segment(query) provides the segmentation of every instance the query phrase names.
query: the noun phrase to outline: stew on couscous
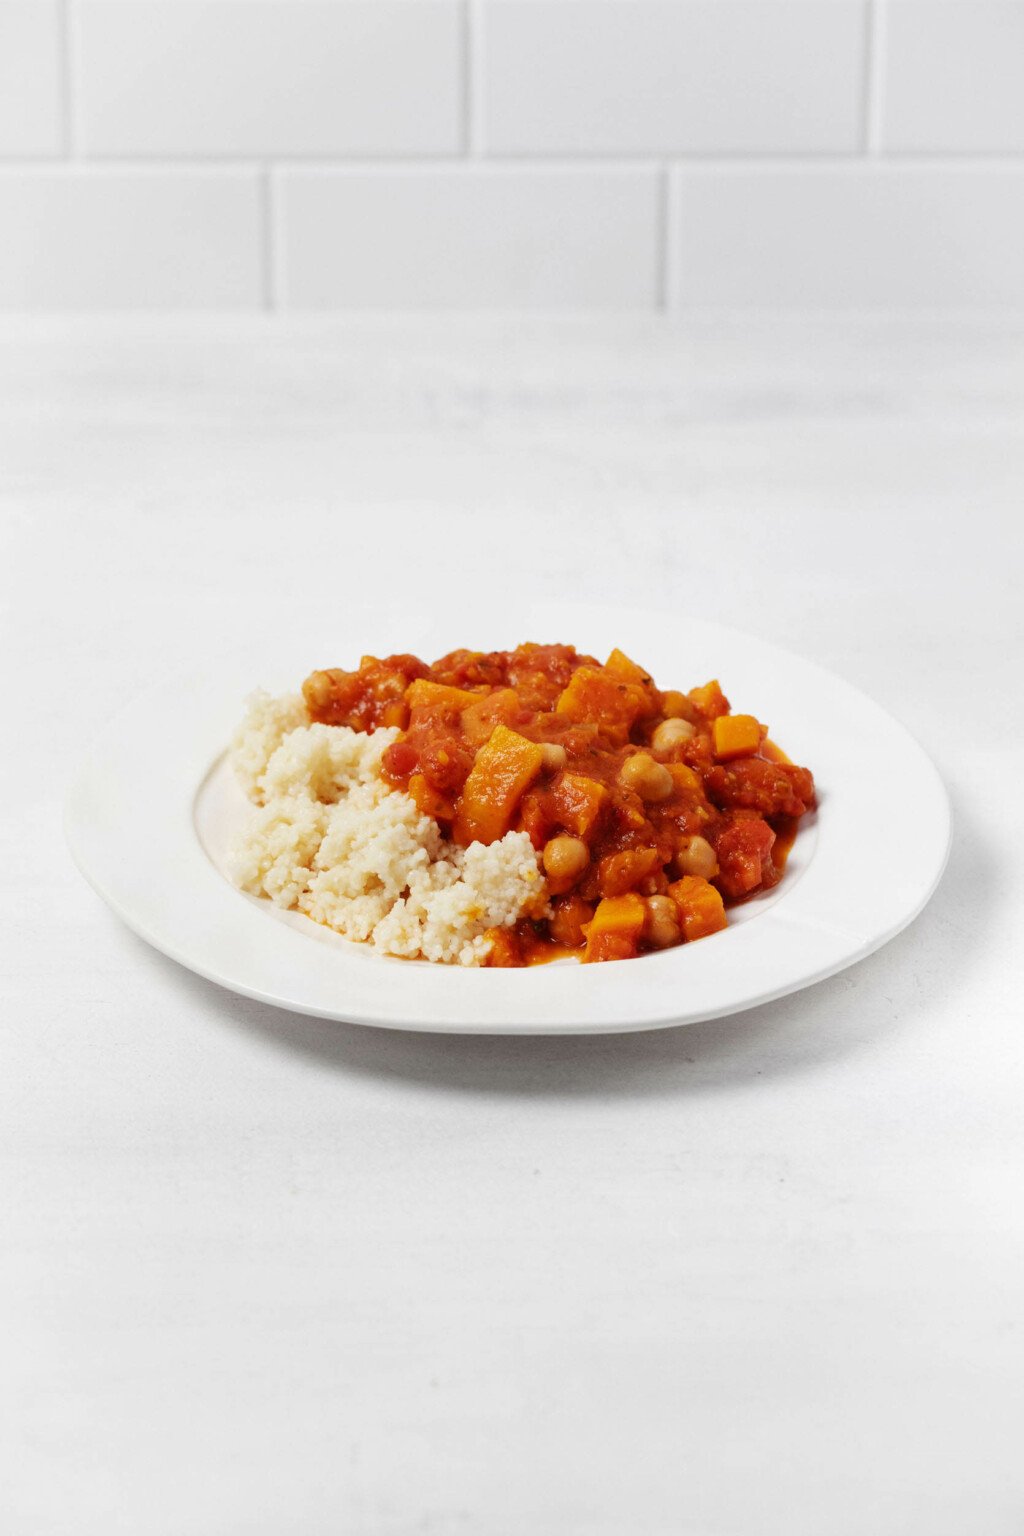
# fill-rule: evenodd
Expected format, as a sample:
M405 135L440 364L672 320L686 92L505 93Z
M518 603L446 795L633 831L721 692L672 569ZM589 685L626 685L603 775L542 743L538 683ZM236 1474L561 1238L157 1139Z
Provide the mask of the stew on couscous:
M708 936L727 926L726 908L778 883L799 818L815 806L812 772L791 762L768 740L767 729L754 715L734 712L716 680L685 691L659 689L644 668L617 649L603 663L566 645L524 644L511 651L453 651L430 666L410 654L364 658L357 671L315 670L302 686L310 720L362 732L397 727L398 735L381 754L380 770L385 782L404 793L459 847L494 843L514 831L528 834L546 880L547 911L490 931L486 965L513 967L572 953L589 962L626 959Z

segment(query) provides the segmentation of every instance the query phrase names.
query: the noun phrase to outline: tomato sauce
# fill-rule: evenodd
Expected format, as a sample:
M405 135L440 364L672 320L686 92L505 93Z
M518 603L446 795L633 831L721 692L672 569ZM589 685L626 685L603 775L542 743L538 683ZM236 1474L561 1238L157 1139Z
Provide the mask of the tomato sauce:
M453 651L429 666L415 656L364 657L358 669L313 672L303 687L312 719L364 731L397 726L401 733L382 755L385 779L408 794L456 843L493 842L512 830L526 831L540 856L550 902L543 914L494 932L489 964L520 967L574 953L588 962L627 958L706 936L726 926L726 908L778 883L801 817L815 805L813 777L767 740L767 728L750 714L733 714L717 680L686 691L658 688L648 672L617 649L603 663L566 645L525 644L506 652Z

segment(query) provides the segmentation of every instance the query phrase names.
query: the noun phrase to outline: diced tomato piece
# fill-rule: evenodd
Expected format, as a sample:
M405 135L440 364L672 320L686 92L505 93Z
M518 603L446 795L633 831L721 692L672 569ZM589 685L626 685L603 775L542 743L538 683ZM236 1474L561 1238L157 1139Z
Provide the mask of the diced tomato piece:
M534 681L539 677L547 681L547 691L553 699L566 685L575 670L582 664L596 665L592 657L579 655L573 647L555 644L538 644L527 642L508 654L507 671L508 682L517 688L521 679L527 677Z
M735 899L747 895L759 888L769 888L778 882L778 874L771 856L776 835L772 828L758 816L735 820L718 830L711 839L719 862L718 882L725 895Z
M412 772L417 763L417 751L407 740L401 739L392 743L385 751L382 758L382 765L385 773L394 780L402 780Z
M419 755L420 770L429 782L438 790L455 793L462 788L473 763L473 753L453 734L441 735L435 732L421 749Z
M430 669L430 675L435 681L463 688L478 686L490 688L500 688L505 684L507 673L507 654L499 652L482 653L461 649L447 654L434 663Z
M814 788L812 776L808 770L792 764L770 762L760 757L751 757L712 767L705 774L705 784L710 799L723 809L740 808L752 810L763 816L800 816L814 805Z

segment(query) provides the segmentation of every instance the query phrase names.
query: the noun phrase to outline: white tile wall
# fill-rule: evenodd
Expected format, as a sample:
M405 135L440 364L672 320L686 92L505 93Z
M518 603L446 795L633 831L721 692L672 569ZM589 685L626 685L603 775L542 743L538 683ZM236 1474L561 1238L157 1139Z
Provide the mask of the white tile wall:
M860 0L654 0L581 0L553 5L549 0L491 0L482 10L484 142L488 151L532 154L854 152L861 142L866 11Z
M1024 152L1024 3L1020 0L899 0L886 12L886 51L883 129L885 146L896 151Z
M462 137L462 12L457 0L80 0L77 13L78 118L84 151L99 155L430 155L458 153Z
M680 306L826 307L830 308L1024 305L1024 167L846 165L797 168L686 168L675 171L673 191L674 250L670 283Z
M0 0L0 305L10 308L139 307L682 307L705 304L814 306L1024 303L1024 0Z
M61 152L63 135L63 108L60 75L60 18L56 0L0 0L0 156L25 155L56 155Z
M0 308L46 310L103 308L232 309L257 307L261 301L258 177L250 171L197 168L184 171L43 166L22 170L0 169Z
M657 301L659 183L655 171L644 169L471 168L462 166L408 170L282 170L279 189L283 250L282 277L284 301L296 307L395 307L654 308Z

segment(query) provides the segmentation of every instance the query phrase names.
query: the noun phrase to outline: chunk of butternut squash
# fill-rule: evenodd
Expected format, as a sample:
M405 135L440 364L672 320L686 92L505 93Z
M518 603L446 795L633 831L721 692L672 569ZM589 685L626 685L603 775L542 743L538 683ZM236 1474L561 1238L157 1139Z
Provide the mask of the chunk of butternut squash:
M557 700L556 712L572 721L598 722L606 733L626 738L630 728L643 713L648 703L648 692L636 683L623 681L602 669L583 666L577 669Z
M454 805L432 785L428 781L422 773L415 772L410 777L406 788L406 792L424 815L436 820L450 820L454 814Z
M480 694L423 678L419 678L412 682L405 691L405 699L409 707L433 714L448 711L459 712L479 701Z
M755 717L743 714L718 716L713 723L713 745L716 758L720 761L726 761L739 757L752 755L757 752L761 741L761 726Z
M603 898L599 903L592 919L585 927L587 943L583 959L587 962L630 957L635 952L643 931L646 909L642 898L634 892L620 896Z
M586 838L595 824L608 797L608 791L604 785L582 774L564 771L555 779L550 792L549 801L551 809L558 823L575 836Z
M461 715L461 728L466 741L475 749L481 747L488 739L499 722L513 727L522 710L521 700L515 689L503 688L488 694L471 696L473 701L463 709Z
M666 765L673 779L675 787L675 793L696 794L702 793L702 782L698 774L687 765L679 763L668 763Z
M691 690L687 696L690 703L704 719L711 720L727 713L730 706L716 678L706 684Z
M654 872L661 865L657 847L641 846L607 855L600 860L598 867L598 884L603 897L616 897L632 890L646 877Z
M476 756L457 806L452 835L460 845L467 846L474 841L489 844L503 837L510 828L522 795L541 770L544 753L540 745L526 739L503 724L499 724Z
M688 942L699 939L725 928L727 923L723 900L719 891L707 880L697 876L685 876L668 887L668 894L677 906L684 940Z
M620 680L646 687L651 685L652 681L651 676L622 651L617 648L612 650L605 664L604 670Z
M696 724L694 717L696 713L691 702L686 694L678 690L664 690L658 695L662 714L665 718L681 718Z

